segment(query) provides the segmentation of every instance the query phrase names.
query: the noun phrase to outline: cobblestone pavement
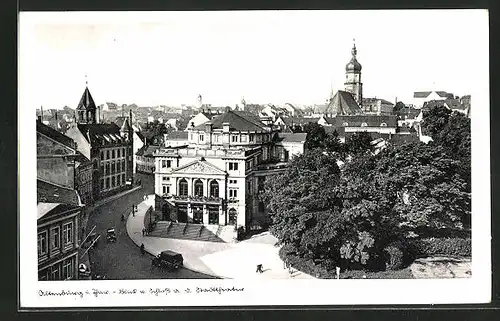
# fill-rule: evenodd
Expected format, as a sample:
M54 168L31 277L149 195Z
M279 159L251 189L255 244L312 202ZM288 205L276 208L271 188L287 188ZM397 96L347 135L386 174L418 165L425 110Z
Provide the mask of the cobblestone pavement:
M153 194L153 177L145 175L138 174L143 184L143 188L104 205L95 210L91 215L88 222L87 229L89 231L96 225L96 233L101 235L97 246L89 251L89 255L91 263L92 273L101 275L108 279L171 279L212 278L212 277L185 269L171 272L151 267L151 261L152 257L149 254L141 255L140 250L127 235L125 221L120 220L123 213L127 217L131 211L132 204L136 205L143 201L144 193ZM106 243L106 229L115 227L117 239L116 243Z

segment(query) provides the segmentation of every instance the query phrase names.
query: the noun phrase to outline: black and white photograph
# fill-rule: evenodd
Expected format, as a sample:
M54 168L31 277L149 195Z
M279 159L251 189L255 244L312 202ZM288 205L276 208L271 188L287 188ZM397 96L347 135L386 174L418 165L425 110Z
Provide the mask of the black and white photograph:
M19 20L20 268L21 302L30 307L233 305L475 303L490 301L490 208L488 11L482 10L268 11L116 12L21 12Z

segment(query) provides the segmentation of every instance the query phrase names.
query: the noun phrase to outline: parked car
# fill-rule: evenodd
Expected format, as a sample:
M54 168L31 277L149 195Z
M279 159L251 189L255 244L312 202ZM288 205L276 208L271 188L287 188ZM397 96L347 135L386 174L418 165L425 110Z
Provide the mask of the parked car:
M108 242L116 242L116 233L114 228L111 228L107 230L107 237L106 237Z
M171 270L176 269L177 269L183 266L183 258L181 254L173 251L167 250L163 251L158 255L152 259L152 262L153 266L157 266L161 268L166 268Z

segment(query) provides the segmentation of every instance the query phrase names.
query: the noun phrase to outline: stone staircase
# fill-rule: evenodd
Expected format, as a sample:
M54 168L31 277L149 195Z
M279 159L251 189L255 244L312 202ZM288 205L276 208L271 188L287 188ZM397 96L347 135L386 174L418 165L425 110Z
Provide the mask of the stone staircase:
M203 241L216 242L234 242L234 226L207 225L183 223L178 223L167 221L158 221L155 228L148 236L179 239Z

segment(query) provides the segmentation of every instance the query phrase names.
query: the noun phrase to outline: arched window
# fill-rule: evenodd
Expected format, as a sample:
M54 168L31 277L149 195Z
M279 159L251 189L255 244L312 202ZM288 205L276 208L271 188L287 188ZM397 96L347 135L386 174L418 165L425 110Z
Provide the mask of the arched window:
M188 196L188 184L186 180L184 178L179 181L179 191L178 195L181 196Z
M210 183L210 196L213 197L219 197L219 185L217 181L216 180L212 180Z
M194 196L201 197L203 196L203 182L201 180L197 179L194 184Z
M383 127L387 127L387 124L385 123L381 123L381 125L379 126Z
M231 225L236 225L237 217L237 212L234 208L230 208L228 212L228 224Z
M363 123L362 122L361 127L367 127L368 126L367 123Z

